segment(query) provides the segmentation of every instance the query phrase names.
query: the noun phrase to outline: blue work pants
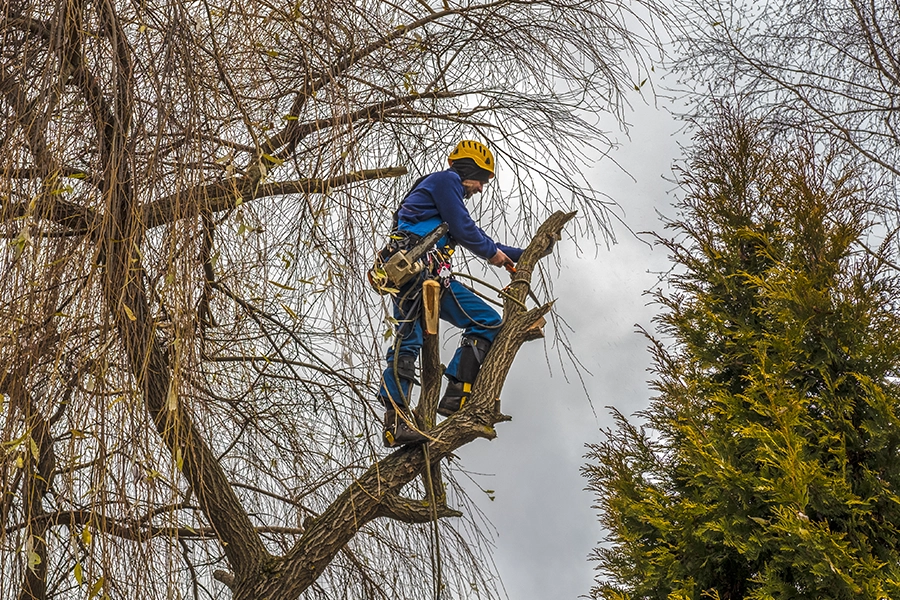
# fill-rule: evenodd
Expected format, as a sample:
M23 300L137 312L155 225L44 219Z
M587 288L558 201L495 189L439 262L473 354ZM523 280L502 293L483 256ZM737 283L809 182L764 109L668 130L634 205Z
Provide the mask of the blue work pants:
M393 342L386 355L387 367L384 371L378 397L386 407L391 406L391 399L399 407L406 407L410 392L411 380L395 377L394 364L395 355L405 355L416 359L419 355L423 342L421 277L403 287L394 299L394 318L398 321ZM492 343L499 330L502 320L499 314L483 300L474 293L455 280L450 280L450 286L442 290L440 302L440 318L463 330L463 336L480 338ZM458 348L444 374L452 378L456 376L462 348ZM402 390L396 385L399 378Z

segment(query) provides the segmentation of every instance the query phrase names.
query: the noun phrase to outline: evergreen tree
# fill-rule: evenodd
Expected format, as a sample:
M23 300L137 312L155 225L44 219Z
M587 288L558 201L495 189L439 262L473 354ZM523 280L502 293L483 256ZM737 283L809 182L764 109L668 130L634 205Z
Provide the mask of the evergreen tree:
M677 236L662 240L676 262L668 292L657 294L664 309L652 344L656 395L636 426L616 411L616 424L602 443L591 446L586 474L608 537L592 558L599 562L594 598L691 598L900 598L900 423L897 416L900 327L896 302L900 280L862 244L884 232L866 219L876 190L834 151L827 153L808 140L790 140L724 109L718 120L698 133L696 150L679 174L684 192L678 219L667 224Z

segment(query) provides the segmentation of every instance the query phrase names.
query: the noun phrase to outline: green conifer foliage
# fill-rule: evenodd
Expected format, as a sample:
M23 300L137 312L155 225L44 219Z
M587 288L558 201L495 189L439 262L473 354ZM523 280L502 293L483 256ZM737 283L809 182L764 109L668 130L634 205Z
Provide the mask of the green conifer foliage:
M653 342L655 397L636 426L616 411L616 424L602 443L591 446L586 474L608 537L592 558L599 562L594 598L689 599L900 598L900 422L898 418L900 343L898 276L862 244L883 234L883 227L864 219L876 191L843 163L839 152L827 153L805 140L789 140L723 109L721 117L699 133L693 156L679 174L684 192L672 239L662 240L676 262L668 291L657 296L664 308Z

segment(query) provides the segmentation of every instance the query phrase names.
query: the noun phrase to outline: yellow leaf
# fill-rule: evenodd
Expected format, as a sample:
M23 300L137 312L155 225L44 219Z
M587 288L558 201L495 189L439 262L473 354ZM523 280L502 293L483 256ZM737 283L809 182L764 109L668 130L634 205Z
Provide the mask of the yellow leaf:
M129 320L134 321L136 321L136 317L132 310L126 305L123 304L123 308Z
M28 555L28 567L31 571L35 571L36 566L41 563L41 559L39 555L35 552L33 550L29 550Z
M92 535L89 528L87 526L82 529L81 536L82 542L86 545L91 544L92 539Z
M78 179L85 179L87 176L87 174L82 172L77 172L79 173L73 173L68 175L69 178Z
M268 280L270 284L274 285L279 288L291 291L296 291L296 288L290 286L285 284L283 284L273 280Z
M31 452L32 456L34 457L35 461L39 461L40 457L39 450L37 445L35 441L32 437L29 437L29 445Z
M183 471L183 457L181 448L176 448L175 461L176 459L176 466L179 471Z
M104 582L104 577L100 577L92 586L89 595L89 600L93 599L94 597L98 595L103 586Z
M170 383L167 396L167 407L169 411L175 411L178 406L178 395L177 384L174 378L170 380Z
M147 25L145 24L141 24L138 29L138 32L141 33L145 32L147 29Z
M11 453L17 449L25 440L29 436L28 431L20 437L15 439L8 442L3 443L3 446L7 449L7 453Z
M73 571L75 579L79 586L83 584L83 574L82 567L80 563L76 563Z
M298 315L288 306L286 304L282 303L281 305L288 314L294 319L299 319ZM2 406L2 403L0 403L0 406Z
M284 118L284 120L289 121L296 121L300 118L294 115L285 115Z
M262 157L275 165L279 165L283 164L283 160L266 153L265 152L262 156Z

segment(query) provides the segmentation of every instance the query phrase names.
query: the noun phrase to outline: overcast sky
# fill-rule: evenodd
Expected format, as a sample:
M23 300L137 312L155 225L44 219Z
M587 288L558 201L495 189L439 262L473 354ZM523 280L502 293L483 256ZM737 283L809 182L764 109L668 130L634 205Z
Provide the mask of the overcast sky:
M616 231L618 243L610 248L578 255L572 243L561 242L562 270L556 283L557 310L575 330L570 339L583 364L592 373L585 379L594 411L577 378L564 379L556 363L551 378L541 341L527 343L517 356L503 393L503 412L513 416L513 422L498 424L498 438L490 442L479 440L459 450L463 468L482 474L475 479L482 488L496 491L492 502L473 483L468 489L497 529L495 560L511 600L569 600L589 593L594 577L594 565L585 558L603 536L580 470L585 463L585 444L602 440L600 429L612 425L607 406L614 406L627 415L646 407L651 394L647 384L650 359L644 338L635 332L635 323L652 330L651 318L657 310L642 293L656 285L657 274L670 266L663 248L651 249L618 224ZM620 132L621 146L612 156L631 176L609 161L601 161L589 175L591 182L621 204L625 222L634 231L661 230L657 211L672 215L671 163L679 154L676 133L679 125L660 104L658 109L634 97L635 111L629 115L630 139Z

